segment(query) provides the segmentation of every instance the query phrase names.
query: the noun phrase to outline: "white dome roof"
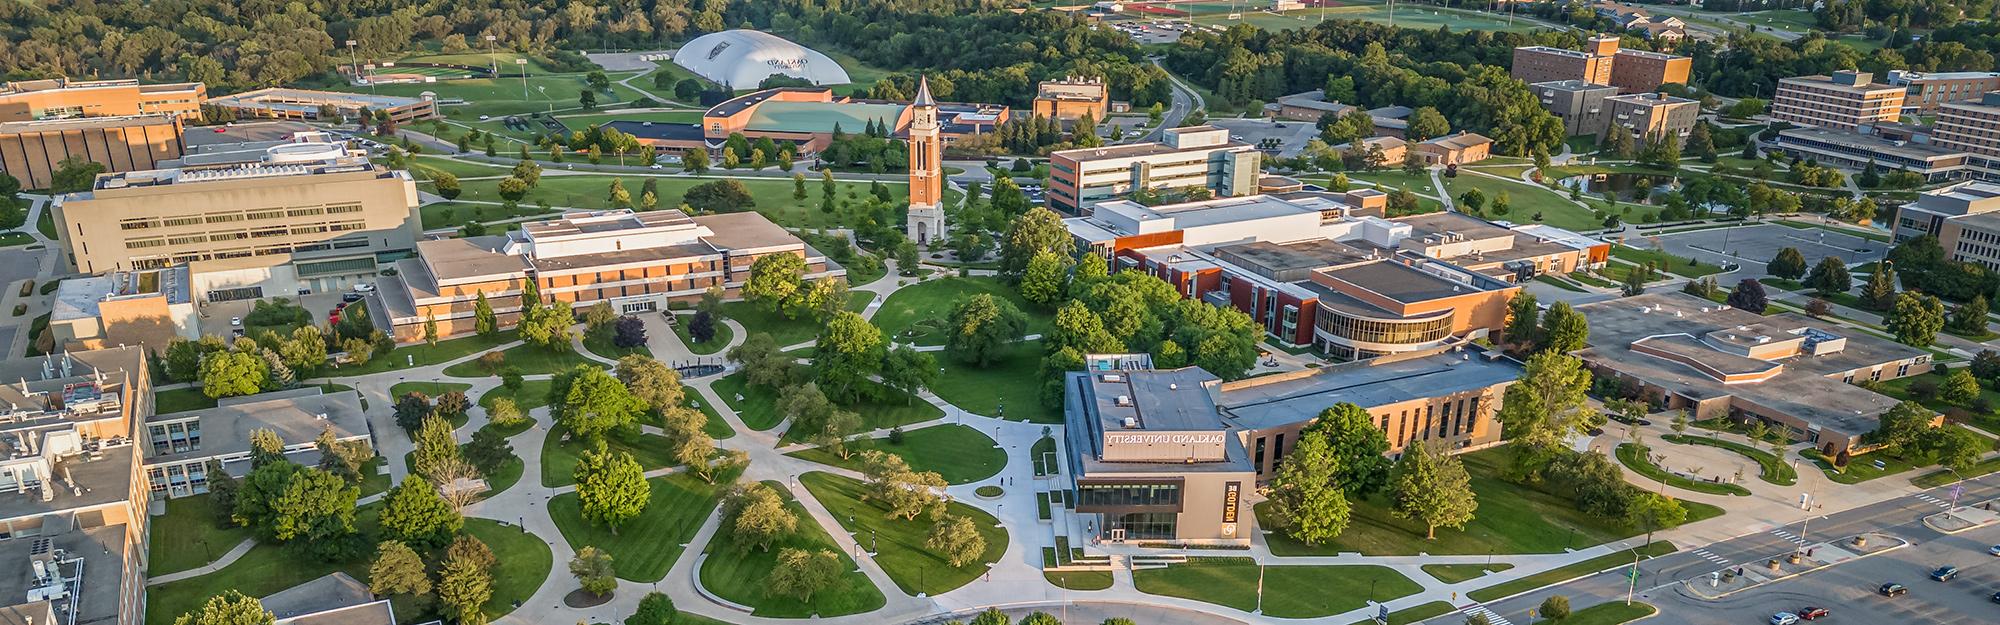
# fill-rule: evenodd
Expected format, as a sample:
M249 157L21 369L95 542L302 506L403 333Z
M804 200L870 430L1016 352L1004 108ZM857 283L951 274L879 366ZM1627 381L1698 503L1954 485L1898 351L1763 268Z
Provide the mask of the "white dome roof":
M847 84L851 82L845 70L826 55L764 32L748 30L730 30L701 36L689 42L676 51L673 58L674 63L706 79L737 89L751 89L768 76L778 74L804 79L820 85Z

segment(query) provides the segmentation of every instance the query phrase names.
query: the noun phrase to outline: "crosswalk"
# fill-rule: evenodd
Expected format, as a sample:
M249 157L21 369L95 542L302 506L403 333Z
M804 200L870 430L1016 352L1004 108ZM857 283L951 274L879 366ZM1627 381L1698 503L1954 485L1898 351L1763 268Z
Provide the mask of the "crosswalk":
M1468 615L1484 615L1491 625L1514 625L1508 620L1499 614L1488 609L1482 605L1477 605L1465 610L1464 613Z
M1693 554L1705 560L1717 565L1727 565L1731 562L1730 560L1719 556L1705 549L1698 548L1691 551Z
M1922 493L1914 494L1915 498L1930 504L1945 508L1951 507L1949 500Z
M1774 529L1769 532L1789 542L1803 546L1806 543L1804 539L1783 529Z

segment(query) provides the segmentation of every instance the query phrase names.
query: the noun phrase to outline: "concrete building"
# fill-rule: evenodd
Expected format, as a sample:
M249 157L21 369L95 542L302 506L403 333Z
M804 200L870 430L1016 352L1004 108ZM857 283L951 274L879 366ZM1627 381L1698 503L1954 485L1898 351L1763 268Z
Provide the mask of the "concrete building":
M1921 175L1928 183L1967 178L1977 174L1971 167L1971 155L1962 150L1949 149L1932 143L1930 135L1925 134L1907 139L1893 139L1879 130L1880 125L1860 127L1860 133L1805 127L1782 130L1776 139L1763 143L1765 150L1775 150L1797 158L1815 160L1822 165L1838 167L1859 172L1872 163L1881 169L1907 171Z
M232 111L242 118L268 118L313 121L332 121L321 117L324 112L347 119L356 119L363 108L373 112L386 112L390 120L400 125L438 116L436 105L431 99L285 88L267 88L215 98L209 103Z
M0 170L12 175L27 189L45 189L51 186L54 173L65 159L78 158L103 164L108 173L153 169L159 162L180 157L184 153L182 119L169 113L129 116L65 118L0 122Z
M8 82L0 85L0 122L7 122L86 117L113 117L166 115L182 118L198 117L202 104L207 102L206 86L199 82L142 84L136 79L80 81L59 78Z
M1894 238L1898 242L1927 235L1936 237L1949 259L1979 264L1990 270L2000 269L2000 184L1979 181L1961 183L1921 193L1916 201L1902 205L1892 223Z
M1787 78L1780 81L1771 104L1770 115L1773 119L1807 126L1852 131L1864 124L1896 121L1900 116L1906 90L1900 87L1872 82L1872 73L1844 70L1829 76L1822 75Z
M1261 154L1248 144L1232 141L1227 130L1207 125L1166 130L1163 141L1057 151L1050 154L1049 207L1076 215L1090 215L1091 205L1141 189L1179 190L1204 186L1219 197L1254 194L1261 171Z
M335 572L258 599L260 603L275 619L273 625L397 625L390 600L386 598L377 599L368 585L342 572Z
M1499 331L1505 319L1505 304L1520 287L1514 283L1547 272L1566 272L1603 262L1603 247L1575 244L1580 235L1558 236L1555 230L1524 234L1461 214L1445 213L1387 219L1369 213L1381 194L1337 196L1314 194L1245 197L1149 207L1128 201L1101 202L1092 215L1064 220L1080 249L1112 264L1114 270L1139 270L1167 281L1183 296L1244 311L1281 345L1308 346L1338 359L1363 359L1457 344Z
M370 164L364 155L333 143L305 142L272 146L255 165L150 170L100 175L91 190L59 196L51 204L68 268L85 273L152 269L193 263L191 292L197 301L222 301L344 289L378 273L379 261L412 250L421 232L416 188L408 173Z
M440 336L472 332L476 302L483 293L504 328L518 321L524 280L536 280L543 298L572 303L578 309L606 300L626 315L666 309L669 302L693 300L713 286L732 293L747 279L754 260L766 254L795 254L806 260L806 278L845 277L845 270L783 228L754 211L693 217L672 209L637 213L627 210L570 213L556 219L523 223L522 227L505 235L421 241L416 256L395 262L397 274L379 280L380 301L397 340L410 341L422 338L426 321L435 319Z
M1641 141L1669 138L1683 145L1697 122L1701 107L1698 101L1655 92L1614 96L1603 100L1609 109L1608 124L1615 124L1624 128L1634 137Z
M1860 451L1860 436L1877 428L1879 416L1899 403L1894 399L1854 385L1861 381L1885 381L1930 371L1931 353L1795 313L1763 316L1676 291L1652 293L1577 307L1592 322L1588 348L1574 352L1599 378L1621 381L1628 396L1644 399L1667 410L1687 409L1696 420L1728 418L1740 421L1761 420L1794 440L1809 442L1825 455Z
M1330 114L1338 117L1357 108L1353 106L1335 101L1328 101L1322 88L1302 93L1280 96L1275 103L1266 106L1266 113L1271 116L1288 120L1308 122L1316 122L1324 116Z
M1618 88L1610 86L1571 79L1533 83L1530 87L1544 108L1562 120L1567 136L1593 136L1602 132L1606 126L1609 113L1604 99L1618 94Z
M1065 375L1065 460L1073 511L1093 518L1088 525L1099 529L1093 541L1138 541L1198 544L1248 544L1244 496L1270 477L1305 429L1326 410L1343 402L1363 407L1388 438L1395 456L1416 443L1453 453L1498 444L1501 426L1493 420L1506 390L1520 375L1511 362L1473 351L1452 348L1226 382L1197 367L1157 371L1145 355L1089 355L1084 370Z
M162 350L174 337L199 338L197 312L191 293L192 282L188 266L178 265L159 269L108 272L102 275L74 277L59 282L48 327L56 349L69 350L98 349L123 345L140 345Z
M2000 175L2000 137L2000 91L1984 93L1977 101L1945 103L1939 107L1932 135L1932 143L1947 149L1960 150L1969 154L1971 165L1980 169L1985 176Z
M1893 70L1886 73L1886 82L1891 85L1907 88L1904 103L1904 112L1911 114L1930 114L1935 112L1943 105L1948 103L1980 100L1986 92L2000 90L2000 72L1922 72L1903 70Z
M1101 122L1109 115L1109 103L1108 88L1100 78L1071 77L1060 80L1043 81L1037 84L1037 93L1032 103L1033 115L1045 118L1072 120L1088 115L1094 120Z
M1453 166L1478 162L1490 157L1493 140L1480 134L1463 131L1457 133L1420 142L1410 146L1411 150L1421 153L1427 164Z
M1630 94L1656 92L1665 84L1684 84L1688 81L1692 67L1691 57L1642 50L1623 49L1616 51L1609 84L1619 88L1621 93ZM1677 39L1671 32L1658 35L1666 39Z
M318 386L221 399L216 407L166 414L156 414L144 419L145 437L144 469L152 496L160 498L175 498L208 493L208 462L218 460L231 475L242 476L250 472L251 434L254 429L272 430L284 443L285 454L300 465L315 466L321 455L314 442L324 432L332 431L335 441L372 441L359 395L352 390L325 394Z
M837 62L820 52L765 32L745 29L733 29L703 35L685 43L673 54L672 62L707 80L734 90L755 89L766 78L774 75L806 80L816 85L848 84L850 76Z

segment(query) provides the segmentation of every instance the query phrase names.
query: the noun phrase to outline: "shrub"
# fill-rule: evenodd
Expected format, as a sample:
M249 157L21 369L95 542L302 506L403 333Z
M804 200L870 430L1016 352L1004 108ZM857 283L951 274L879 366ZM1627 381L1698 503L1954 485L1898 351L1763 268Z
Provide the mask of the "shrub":
M490 374L499 373L505 366L505 357L503 352L497 351L492 351L481 355L478 359L479 366Z

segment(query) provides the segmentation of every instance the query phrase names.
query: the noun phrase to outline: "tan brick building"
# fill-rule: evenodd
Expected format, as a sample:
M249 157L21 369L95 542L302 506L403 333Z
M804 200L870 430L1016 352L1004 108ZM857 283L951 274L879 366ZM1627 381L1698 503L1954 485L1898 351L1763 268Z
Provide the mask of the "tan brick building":
M136 80L73 81L67 78L8 82L0 85L0 122L23 121L58 118L126 116L164 114L190 118L198 115L202 104L208 102L205 86L200 83L141 84Z
M1617 87L1621 93L1655 92L1662 84L1685 84L1691 70L1691 58L1642 50L1620 49L1619 37L1612 35L1599 35L1588 40L1584 50L1579 51L1547 46L1525 46L1515 48L1511 75L1529 84L1573 80Z
M1068 120L1087 115L1101 123L1109 113L1108 87L1100 79L1078 78L1067 78L1063 80L1044 81L1038 84L1036 97L1033 101L1033 114L1042 117Z
M626 314L666 309L668 303L696 298L713 286L732 294L747 279L754 260L768 254L797 254L806 260L805 278L845 277L845 270L763 215L751 212L691 217L677 210L573 212L557 219L527 223L507 235L423 241L417 244L417 257L397 261L397 275L380 281L380 292L397 340L421 340L427 320L435 319L440 336L472 332L477 298L483 293L504 328L518 322L524 280L535 279L543 298L584 307L606 300Z
M1634 137L1642 141L1669 137L1682 145L1696 123L1701 108L1698 101L1672 96L1661 93L1638 93L1605 98L1610 112L1605 122L1623 127Z
M1900 116L1906 93L1905 88L1872 82L1872 73L1847 70L1835 72L1832 76L1821 75L1787 78L1780 81L1771 104L1770 114L1773 119L1803 125L1851 131L1864 124L1896 121Z
M1980 100L1985 92L2000 90L2000 72L1923 72L1896 70L1886 73L1887 83L1907 88L1904 105L1906 111L1921 114L1935 112L1946 103L1975 101Z
M1655 92L1664 84L1686 84L1691 73L1692 61L1690 57L1641 50L1623 49L1617 51L1614 58L1610 84L1620 89L1621 93L1628 94Z
M143 115L0 122L0 170L12 175L27 189L47 189L60 163L70 157L103 163L108 173L152 169L160 161L180 158L184 152L181 118L168 114Z

